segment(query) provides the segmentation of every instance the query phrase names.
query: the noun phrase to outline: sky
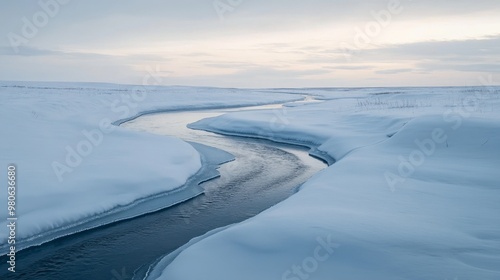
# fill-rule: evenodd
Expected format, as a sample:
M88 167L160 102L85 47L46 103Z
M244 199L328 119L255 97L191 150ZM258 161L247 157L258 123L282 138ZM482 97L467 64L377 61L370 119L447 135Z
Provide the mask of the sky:
M156 69L164 85L178 85L257 88L268 87L355 87L378 86L458 86L481 85L486 79L500 85L500 0L456 0L452 1L426 0L199 0L114 0L4 0L0 12L0 81L31 81L103 82L129 84L141 84L150 69Z

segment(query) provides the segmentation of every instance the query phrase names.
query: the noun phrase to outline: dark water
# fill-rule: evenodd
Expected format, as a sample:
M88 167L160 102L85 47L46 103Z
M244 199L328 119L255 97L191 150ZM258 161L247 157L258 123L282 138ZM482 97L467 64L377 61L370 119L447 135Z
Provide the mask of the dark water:
M236 160L220 167L221 178L203 184L206 194L176 206L154 213L65 237L18 253L16 273L7 272L6 257L1 257L0 272L0 279L112 279L119 280L132 279L134 272L143 266L147 266L163 255L172 251L186 243L191 239L213 229L242 221L253 216L290 196L298 186L314 174L325 167L323 163L308 156L307 149L294 146L277 144L265 141L233 137L227 137L205 132L187 129L186 124L208 117L222 114L225 110L204 110L206 111L176 112L143 116L122 126L132 129L173 136L226 150L236 156Z

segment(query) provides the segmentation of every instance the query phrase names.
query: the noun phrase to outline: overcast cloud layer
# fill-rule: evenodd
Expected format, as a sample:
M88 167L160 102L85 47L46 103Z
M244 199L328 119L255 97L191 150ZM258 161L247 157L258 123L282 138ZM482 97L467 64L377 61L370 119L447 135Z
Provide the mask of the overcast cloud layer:
M140 84L147 68L161 67L163 84L201 85L231 87L276 87L473 85L490 76L497 77L500 73L500 0L454 1L406 0L364 1L342 0L273 0L183 0L109 1L37 0L3 1L0 13L0 80L77 81L127 83Z

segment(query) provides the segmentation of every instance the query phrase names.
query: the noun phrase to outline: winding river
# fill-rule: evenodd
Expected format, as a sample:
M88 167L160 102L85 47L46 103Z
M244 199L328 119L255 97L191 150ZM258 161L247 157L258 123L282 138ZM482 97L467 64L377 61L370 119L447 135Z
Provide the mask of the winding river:
M235 156L235 160L220 167L220 178L206 182L201 185L205 190L205 194L175 206L153 213L64 237L42 245L24 250L17 254L18 264L16 274L7 274L5 269L0 272L0 279L107 279L121 280L139 278L155 260L185 244L191 239L214 229L242 221L251 217L285 199L294 193L297 187L326 166L323 162L308 156L308 148L240 137L229 137L202 131L188 129L185 125L204 118L217 116L231 111L255 109L275 109L282 105L271 105L245 108L186 111L171 112L146 115L122 124L126 128L158 134L175 136L187 141L195 142L225 150Z

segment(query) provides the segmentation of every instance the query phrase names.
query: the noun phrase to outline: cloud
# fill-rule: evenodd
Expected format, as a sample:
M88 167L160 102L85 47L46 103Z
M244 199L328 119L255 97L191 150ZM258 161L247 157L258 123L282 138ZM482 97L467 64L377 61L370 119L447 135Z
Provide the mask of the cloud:
M330 81L320 83L309 80L316 76L330 73L333 71L322 69L296 70L290 69L281 69L270 66L251 66L235 71L231 73L206 75L186 76L179 76L173 75L165 79L165 82L169 84L194 85L198 86L215 85L221 87L245 87L250 88L273 87L278 87L284 85L294 87L299 87L304 85L313 86L318 86L331 85Z
M500 36L478 39L443 41L418 42L414 43L388 46L368 50L364 51L360 51L361 57L363 54L371 57L378 56L386 56L389 54L394 57L409 57L413 59L428 58L437 58L484 57L500 57Z
M500 72L500 36L481 39L447 41L434 41L384 46L377 48L361 50L351 56L351 62L354 68L358 64L369 65L377 65L389 63L399 65L405 64L413 66L413 68L406 67L398 68L381 69L374 72L380 74L420 73L432 71L440 71L444 70L449 71L478 72ZM337 57L334 61L338 61Z
M254 68L258 66L255 64L251 64L244 62L208 62L204 64L204 66L212 68L232 69L238 70L248 68Z
M416 70L414 69L407 68L404 68L400 69L395 69L379 70L374 72L377 74L381 74L385 75L390 74L397 74L404 73L413 72Z
M420 63L416 65L420 68L429 71L437 71L446 70L451 71L474 72L499 73L500 73L500 61L496 64L477 64L479 63L471 64L459 64L437 63L438 62L430 63Z
M338 66L328 67L329 69L340 70L369 70L375 68L374 66L370 65L340 65Z
M303 78L311 76L326 74L331 72L331 71L323 69L294 70L286 69L280 69L269 67L264 67L251 67L247 69L240 71L234 74L243 77L261 77L270 78L274 77L285 78Z
M354 29L373 19L372 12L386 8L390 0L273 0L245 0L231 11L224 22L220 20L211 0L181 0L107 1L87 0L83 1L71 1L60 10L17 54L9 47L8 36L0 36L0 54L2 61L0 72L13 79L46 79L55 80L84 77L101 81L120 82L136 75L138 70L145 65L164 64L178 74L177 80L187 85L191 84L222 85L226 82L234 86L251 84L281 86L318 83L333 85L340 80L357 79L369 82L378 79L379 75L393 75L387 83L393 82L395 77L415 75L425 72L459 72L464 75L470 72L498 72L496 66L500 60L500 36L449 41L424 41L402 44L393 44L399 40L398 33L401 29L411 35L414 30L401 28L399 24L418 21L418 28L432 28L433 19L446 20L452 17L460 23L464 17L471 21L486 18L495 20L500 11L500 0L415 1L400 0L405 9L380 36L388 36L383 45L371 45L356 52L348 62L344 56L344 51L336 47L344 40L352 39ZM24 17L29 19L41 9L37 1L5 1L0 12L0 34L21 33ZM491 34L490 29L497 31L497 25L487 25L488 21L484 25L462 35L453 25L443 27L444 32L453 31L463 38L477 34ZM106 65L110 71L95 71L101 65Z
M42 56L55 55L59 55L64 54L64 52L42 49L34 47L24 46L22 46L18 47L18 52L15 52L13 48L8 46L2 46L4 47L0 47L0 57L1 55L8 56Z

